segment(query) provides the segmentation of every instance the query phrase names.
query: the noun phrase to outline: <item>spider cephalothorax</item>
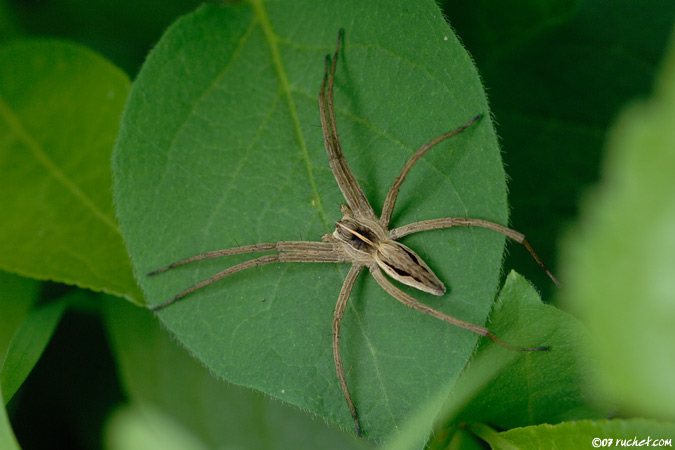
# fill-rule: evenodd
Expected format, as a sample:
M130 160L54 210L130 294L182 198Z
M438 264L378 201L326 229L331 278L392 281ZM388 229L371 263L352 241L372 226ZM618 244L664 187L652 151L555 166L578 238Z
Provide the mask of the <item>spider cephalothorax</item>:
M381 225L379 221L366 218L354 218L348 206L343 204L342 211L345 216L337 222L334 234L323 237L325 241L335 241L341 245L340 250L345 252L352 260L366 264L373 261L388 275L400 282L428 293L439 296L444 294L446 289L443 284L423 260L413 250L402 244L391 239L388 230Z

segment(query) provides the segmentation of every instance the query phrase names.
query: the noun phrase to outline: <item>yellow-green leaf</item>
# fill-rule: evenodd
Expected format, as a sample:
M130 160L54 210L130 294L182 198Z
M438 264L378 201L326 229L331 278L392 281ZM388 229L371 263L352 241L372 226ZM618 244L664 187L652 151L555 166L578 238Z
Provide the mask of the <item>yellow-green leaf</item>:
M62 282L126 297L141 302L141 295L134 280L126 251L117 224L112 204L110 158L122 108L130 86L126 75L96 54L78 45L58 41L34 40L7 44L0 49L0 178L0 203L3 209L0 224L0 268L32 278Z

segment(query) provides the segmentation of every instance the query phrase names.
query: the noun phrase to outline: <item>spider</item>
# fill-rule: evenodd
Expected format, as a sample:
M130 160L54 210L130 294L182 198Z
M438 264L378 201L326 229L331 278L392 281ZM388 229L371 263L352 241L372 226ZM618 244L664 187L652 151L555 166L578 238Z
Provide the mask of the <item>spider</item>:
M441 142L462 132L480 119L482 115L475 116L465 124L431 140L420 147L407 162L390 187L379 218L375 213L344 157L338 135L333 103L333 87L337 61L343 33L341 28L333 56L326 55L324 74L318 97L322 131L331 169L338 185L347 203L341 207L342 217L336 224L334 232L323 236L321 242L299 241L282 241L274 243L262 243L212 251L178 261L148 274L152 276L189 263L211 258L248 253L272 251L277 253L264 255L230 267L215 274L151 309L155 311L166 307L197 290L233 274L252 267L281 262L352 263L339 293L332 322L332 343L335 366L339 382L354 422L357 434L362 435L357 410L350 394L340 353L340 326L350 294L360 271L366 267L382 289L406 306L487 338L508 349L527 352L548 350L548 347L519 347L500 340L485 327L466 322L443 313L419 302L390 282L384 274L401 283L440 297L446 292L445 286L422 259L411 249L397 241L404 236L418 232L459 226L482 227L501 233L525 246L536 262L559 287L558 282L537 255L523 234L498 224L480 219L464 218L444 218L420 221L392 229L388 228L399 190L407 175L417 161L432 148Z

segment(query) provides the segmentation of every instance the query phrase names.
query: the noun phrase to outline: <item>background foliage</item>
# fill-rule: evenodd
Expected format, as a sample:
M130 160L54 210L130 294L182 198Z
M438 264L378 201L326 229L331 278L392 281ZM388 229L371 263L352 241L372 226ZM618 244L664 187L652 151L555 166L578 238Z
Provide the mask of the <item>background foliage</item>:
M530 336L550 342L556 352L546 365L481 343L473 362L460 378L439 384L437 395L429 392L416 415L411 409L397 431L380 442L392 448L412 448L427 440L431 421L437 423L430 448L467 448L481 440L496 448L529 448L527 443L552 439L562 448L576 448L594 438L622 432L675 439L672 422L675 397L669 380L675 366L671 343L675 290L672 285L673 211L673 97L675 54L665 52L675 12L671 1L521 1L513 2L445 2L442 10L475 61L488 94L507 170L512 227L526 232L543 257L562 278L564 290L557 294L520 248L511 247L504 274L514 267L535 283L544 300L573 311L590 329L590 336L574 318L540 302L534 289L519 275L508 276L490 319L492 329L507 336ZM0 236L0 282L0 384L9 417L0 416L0 448L27 448L212 448L226 444L246 448L361 447L373 444L262 395L221 383L182 351L151 315L122 298L142 304L118 230L110 196L109 158L127 93L150 49L172 22L198 5L188 2L94 2L63 0L43 3L0 2L0 199L3 213ZM316 15L289 0L279 13L296 19ZM581 421L606 417L610 408L620 417L644 417L638 421ZM564 394L538 389L529 385L539 379L558 387ZM531 427L499 433L498 429L564 421L556 427ZM406 113L428 118L427 104ZM483 424L457 430L456 420ZM116 295L108 296L67 286L74 285ZM521 382L528 383L528 396L519 398ZM335 422L331 414L301 405ZM405 39L406 34L396 29L396 39Z

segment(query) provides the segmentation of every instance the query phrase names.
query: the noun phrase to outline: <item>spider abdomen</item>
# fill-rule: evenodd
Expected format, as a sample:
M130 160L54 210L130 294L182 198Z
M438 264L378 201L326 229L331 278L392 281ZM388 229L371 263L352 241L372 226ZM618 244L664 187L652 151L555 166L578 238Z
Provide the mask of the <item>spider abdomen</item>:
M392 278L402 283L431 294L439 296L444 294L446 290L444 285L427 265L413 250L398 242L388 239L380 243L375 256L375 260L380 268Z

